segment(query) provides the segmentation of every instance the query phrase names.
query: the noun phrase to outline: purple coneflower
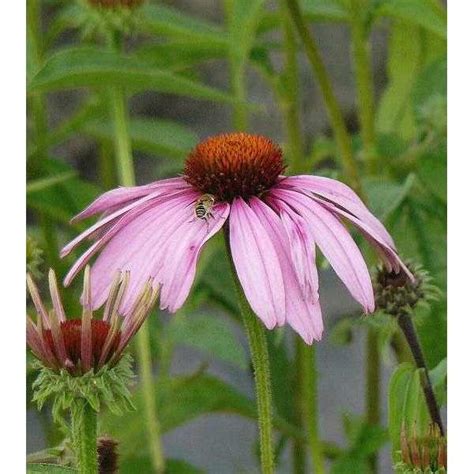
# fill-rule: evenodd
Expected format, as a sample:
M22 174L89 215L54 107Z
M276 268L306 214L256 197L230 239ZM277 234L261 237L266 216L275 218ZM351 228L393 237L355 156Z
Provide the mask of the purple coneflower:
M134 301L125 319L119 316L118 310L127 287L128 275L116 273L109 285L109 291L102 319L93 319L91 299L91 287L89 267L87 267L84 275L83 312L81 319L67 319L61 300L54 271L49 271L49 285L53 308L48 312L41 299L37 288L31 277L27 275L28 288L37 312L36 324L28 316L27 323L27 343L34 354L45 366L56 371L64 369L75 377L91 371L97 372L106 365L112 367L119 361L124 350L130 340L140 327L157 299L158 289L152 289L151 280L146 281L134 296Z
M200 143L189 155L182 177L161 180L144 186L115 189L102 195L73 220L79 220L103 212L101 219L64 248L61 255L65 256L88 237L96 241L76 262L65 279L66 286L96 253L101 252L92 268L92 301L94 308L102 305L106 299L114 275L117 270L130 272L131 282L124 297L120 312L128 314L140 288L151 277L154 288L161 287L160 308L174 312L182 306L190 291L195 276L198 257L203 245L224 226L228 225L231 254L240 283L252 308L268 329L289 323L308 344L321 338L323 327L318 290L318 273L315 265L316 247L320 249L346 287L367 313L374 311L374 295L368 269L358 248L342 221L348 221L357 227L378 252L390 270L409 272L399 258L393 241L387 231L351 189L339 181L323 177L307 175L285 177L281 149L265 137L243 133L231 133L212 137Z

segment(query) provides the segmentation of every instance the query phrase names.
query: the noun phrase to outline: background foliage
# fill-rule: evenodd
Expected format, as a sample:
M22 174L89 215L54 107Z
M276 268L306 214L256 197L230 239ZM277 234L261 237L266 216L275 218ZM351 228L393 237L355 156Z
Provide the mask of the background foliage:
M225 0L219 3L218 21L211 21L194 8L194 13L162 1L149 1L131 17L113 19L126 32L123 47L117 49L106 33L112 20L91 13L85 3L56 0L28 0L28 49L27 53L28 135L27 180L29 271L44 272L52 265L62 277L76 255L60 262L57 250L81 230L82 224L69 225L69 220L100 193L119 183L114 151L116 135L109 100L114 89L126 93L130 112L128 127L140 183L179 174L188 151L202 138L204 128L172 119L171 105L199 112L193 123L213 121L207 111L224 110L233 120L213 124L213 134L235 128L266 133L268 121L274 121L284 130L293 107L301 120L315 98L304 91L314 78L300 76L301 96L294 98L294 68L281 62L288 47L281 32L289 23L282 3L247 0ZM385 76L376 89L375 119L377 171L369 174L364 167L358 120L348 111L346 118L352 133L352 146L362 174L362 187L370 208L387 225L403 257L422 264L442 293L437 302L417 312L415 319L429 367L433 369L440 401L444 401L446 364L446 12L439 0L301 0L300 4L317 40L319 28L340 28L353 33L355 25L362 28L366 37L386 42ZM208 370L206 361L219 360L243 374L250 371L247 350L240 342L239 318L222 240L215 238L204 253L192 296L184 309L171 318L153 313L151 319L153 364L156 370L156 404L163 434L208 413L233 414L255 420L256 404L246 393ZM416 371L410 364L397 367L388 387L389 424L373 425L347 412L342 420L347 438L346 445L323 444L331 473L370 472L369 458L390 441L395 459L402 420L427 420ZM275 407L278 453L303 436L297 421L292 336L284 330L269 334ZM150 472L140 386L135 386L133 398L138 411L121 417L104 412L101 428L119 440L123 473ZM296 156L289 127L285 138L275 136L285 147L287 163L302 163L306 172L345 179L332 133L316 133L303 124L301 157ZM392 359L397 327L383 314L361 319L359 314L342 313L326 323L326 336L343 351L362 330L375 329L382 355ZM192 346L204 363L190 373L176 374L172 369L176 347ZM167 459L167 473L204 472L200 467L190 465L182 460ZM248 98L249 78L266 85L270 101ZM45 412L41 414L49 447L59 442L61 437ZM64 294L70 315L78 311L79 286ZM223 68L227 71L226 87L222 87L205 72ZM295 38L301 72L307 66L303 49ZM28 389L35 375L33 368L28 369Z

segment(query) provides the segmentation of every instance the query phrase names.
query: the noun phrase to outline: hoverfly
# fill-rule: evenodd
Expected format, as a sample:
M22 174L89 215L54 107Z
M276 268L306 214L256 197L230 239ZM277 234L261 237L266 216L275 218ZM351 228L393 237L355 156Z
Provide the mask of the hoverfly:
M194 213L196 218L207 221L206 222L209 227L208 219L215 216L212 213L212 209L214 205L215 201L215 197L210 194L202 194L197 200L194 207Z

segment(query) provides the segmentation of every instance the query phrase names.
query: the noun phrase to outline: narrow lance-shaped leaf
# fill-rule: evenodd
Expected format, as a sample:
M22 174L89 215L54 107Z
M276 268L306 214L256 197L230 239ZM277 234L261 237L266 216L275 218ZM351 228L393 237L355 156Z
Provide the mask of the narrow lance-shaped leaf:
M155 90L160 92L180 95L200 99L221 102L233 103L234 99L229 94L207 86L196 81L185 78L166 70L152 67L132 56L126 56L92 47L78 47L63 50L50 57L44 66L36 75L29 84L29 93L84 87L119 86L135 92L147 90Z

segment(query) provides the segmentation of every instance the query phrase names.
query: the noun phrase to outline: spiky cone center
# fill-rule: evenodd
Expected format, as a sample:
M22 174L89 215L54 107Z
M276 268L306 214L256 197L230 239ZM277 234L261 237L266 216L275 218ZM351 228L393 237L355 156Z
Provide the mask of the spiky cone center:
M239 132L219 135L207 139L198 144L189 155L186 161L184 171L184 179L201 193L214 195L217 200L230 202L237 197L247 199L253 196L261 196L273 186L285 169L281 149L266 137Z
M60 329L64 342L64 346L68 362L68 371L76 376L82 373L81 354L81 345L83 336L81 319L72 319L60 323ZM122 332L118 331L114 334L110 343L110 349L103 361L99 364L104 347L106 343L109 332L112 328L110 322L99 320L91 320L91 336L92 342L91 346L92 358L92 367L96 372L102 366L110 361L114 355L119 345ZM58 360L60 356L55 345L51 329L43 329L43 337L50 350Z
M141 6L145 0L87 0L88 4L93 7L100 8L109 9L114 10L112 9L125 8L132 9Z
M414 268L408 265L416 280L412 282L404 272L397 273L388 271L384 268L379 268L376 275L374 288L377 308L384 311L385 313L397 316L404 313L409 312L417 305L419 301L426 298L426 285L427 274L418 268Z

